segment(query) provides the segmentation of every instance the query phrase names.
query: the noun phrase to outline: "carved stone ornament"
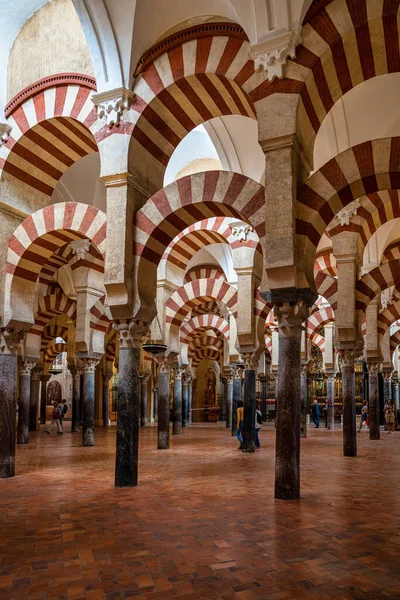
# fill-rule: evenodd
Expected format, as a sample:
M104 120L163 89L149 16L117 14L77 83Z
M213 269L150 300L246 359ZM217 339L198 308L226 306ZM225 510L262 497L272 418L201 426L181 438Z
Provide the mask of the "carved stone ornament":
M372 363L369 363L367 364L369 375L376 378L378 376L380 364L376 362Z
M36 366L36 360L31 359L27 358L28 359L24 359L24 361L20 369L20 375L30 377L33 370Z
M235 366L234 368L233 366L232 373L233 379L241 379L242 377L243 369L237 366Z
M80 239L72 241L69 245L69 246L73 253L77 256L78 260L84 260L88 251L89 251L90 247L90 240L86 239Z
M241 242L243 241L247 241L247 239L249 232L253 231L253 230L252 226L246 223L242 222L236 222L230 224L231 232L232 230L232 235L236 238Z
M385 382L391 382L392 378L392 372L390 371L384 371L383 373L383 377Z
M103 120L109 128L120 126L120 121L125 111L129 110L133 102L135 96L134 93L126 88L120 88L93 95L92 99L94 103L98 108L98 118Z
M247 352L242 354L245 367L245 370L248 370L257 371L260 355L259 353L251 352Z
M226 379L227 384L231 384L233 383L234 373L233 369L229 368L224 371L224 375Z
M79 359L80 367L82 371L83 374L93 374L95 373L95 369L99 361L98 359L91 357L86 358L85 356L85 358L81 358Z
M193 375L189 372L184 372L182 376L182 383L183 385L187 385L191 382L192 376Z
M4 143L5 145L8 141L11 131L12 128L6 123L0 123L0 148Z
M255 69L259 71L265 71L269 80L272 81L276 78L283 78L283 68L286 64L289 57L293 59L296 55L296 47L301 41L301 37L292 31L287 31L278 36L273 37L252 46L248 53L249 58L254 60Z
M290 338L301 337L301 332L304 328L302 325L304 321L308 318L309 312L308 306L302 301L298 301L297 303L293 304L286 302L279 306L274 306L274 315L278 322L279 337L284 338Z
M351 217L357 214L357 210L361 207L359 200L358 199L351 202L343 208L338 212L337 216L340 222L341 226L349 225Z
M0 354L15 355L17 354L18 348L25 335L25 331L21 330L17 330L8 328L0 328Z
M175 355L170 355L160 358L154 357L159 367L159 374L162 374L169 373L171 368L172 363L175 359Z
M340 349L342 350L338 350L339 355L341 359L343 368L344 367L353 367L357 356L358 356L359 352L358 350L354 349Z
M136 348L140 348L143 339L147 334L149 330L148 324L142 321L132 321L125 323L114 323L113 326L114 330L119 334L120 349L131 347Z
M183 373L183 369L180 367L174 367L173 372L174 376L174 380L181 380L182 378Z

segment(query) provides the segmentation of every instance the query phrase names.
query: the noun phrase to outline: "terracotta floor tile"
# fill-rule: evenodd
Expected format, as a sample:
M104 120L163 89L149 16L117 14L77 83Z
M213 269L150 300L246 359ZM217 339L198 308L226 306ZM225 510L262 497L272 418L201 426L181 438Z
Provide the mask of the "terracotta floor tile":
M341 431L310 430L307 439L301 441L302 499L297 502L282 502L273 500L274 427L262 426L262 451L253 455L238 454L235 441L223 427L195 425L172 439L170 451L156 451L157 427L150 426L140 430L140 483L137 488L115 489L112 484L115 459L115 428L96 430L96 447L82 449L79 436L67 433L59 439L33 432L30 445L17 447L17 478L1 481L0 508L0 600L125 600L138 597L148 600L215 600L356 600L400 600L400 550L398 542L399 514L393 509L400 494L400 482L397 474L400 449L400 433L372 443L365 432L358 436L359 458L343 459Z

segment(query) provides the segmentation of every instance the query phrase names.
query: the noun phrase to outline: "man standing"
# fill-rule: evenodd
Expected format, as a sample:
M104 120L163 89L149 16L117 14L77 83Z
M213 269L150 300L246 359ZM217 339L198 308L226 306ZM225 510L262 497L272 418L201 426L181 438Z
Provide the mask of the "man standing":
M320 422L320 408L318 404L316 399L315 398L313 403L312 410L312 417L316 428L319 428Z

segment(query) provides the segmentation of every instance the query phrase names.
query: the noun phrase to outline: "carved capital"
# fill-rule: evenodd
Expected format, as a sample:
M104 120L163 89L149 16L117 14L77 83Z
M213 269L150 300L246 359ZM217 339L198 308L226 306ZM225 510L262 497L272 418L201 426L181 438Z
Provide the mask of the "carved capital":
M351 217L357 214L357 210L361 207L359 200L358 199L351 202L340 210L337 215L338 220L339 219L341 226L345 226L350 224Z
M246 352L242 354L242 355L245 367L245 370L251 370L255 371L258 369L258 365L260 357L260 353L250 352Z
M302 301L298 301L297 303L293 304L286 302L279 306L274 306L274 315L278 322L279 336L283 338L292 338L301 337L301 332L303 328L302 323L308 318L309 312L308 306Z
M72 241L69 245L69 246L72 251L77 257L78 260L83 260L86 258L86 254L89 252L90 246L90 240L86 239L79 239Z
M31 377L32 381L40 381L41 377L40 376L42 369L40 368L34 368L31 374Z
M34 368L36 367L36 360L28 358L25 358L23 362L20 369L20 375L30 377Z
M259 71L265 71L269 80L272 81L276 78L283 78L283 68L286 64L289 57L293 59L296 55L296 47L301 41L301 37L292 31L286 31L280 35L268 39L252 46L248 53L249 58L254 60L255 69Z
M22 330L18 330L7 328L0 328L0 354L12 355L16 355L20 344L23 340L26 332Z
M353 367L356 359L359 353L360 352L356 349L339 349L338 352L342 362L342 366L347 367Z
M83 358L79 358L79 365L81 370L83 374L93 374L95 373L95 369L99 361L98 359L90 357L86 358L87 357Z
M11 127L8 123L2 122L0 122L0 148L3 144L7 144L11 131Z
M176 355L169 355L167 356L159 357L155 357L155 359L159 367L159 373L162 374L169 373L171 369L171 366L174 360L176 359Z
M180 367L175 367L173 368L174 380L181 380L182 378L183 373L183 369Z
M243 368L242 368L238 366L234 366L232 369L233 377L233 379L242 379Z
M135 95L131 90L122 87L109 91L93 95L92 100L98 108L98 118L104 121L104 122L110 129L114 126L118 127L120 125L120 121L125 111L129 110L133 102Z
M376 377L378 376L380 364L376 362L372 363L368 363L367 366L369 374L372 377Z
M234 369L230 368L229 368L224 371L224 375L226 379L227 384L231 384L233 383L234 373Z
M120 349L131 347L136 348L140 348L143 339L147 334L149 330L149 327L147 323L140 321L136 320L123 323L114 323L113 326L114 330L119 334Z
M240 221L239 222L235 222L230 224L230 226L232 233L233 237L235 237L238 241L243 242L241 241L246 241L248 236L249 232L253 231L253 230L252 226L244 222Z
M392 372L388 371L384 371L383 374L384 381L390 383L392 379Z

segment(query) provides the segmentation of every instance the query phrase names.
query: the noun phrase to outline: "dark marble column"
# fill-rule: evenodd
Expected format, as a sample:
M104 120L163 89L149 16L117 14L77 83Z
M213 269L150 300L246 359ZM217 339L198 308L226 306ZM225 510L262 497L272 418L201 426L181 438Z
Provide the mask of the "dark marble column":
M225 421L226 419L226 398L225 393L226 383L226 379L222 377L220 379L220 409L219 420L221 421Z
M31 387L31 373L37 362L29 359L24 359L24 361L20 368L19 379L19 400L18 423L18 436L17 440L18 444L29 444L30 407Z
M226 426L227 428L232 429L232 422L233 400L233 369L227 372L226 376L227 384L226 405L227 409Z
M153 409L154 421L158 422L158 381L156 381L155 383L154 381L153 394Z
M30 406L29 429L31 431L36 431L39 427L37 415L39 397L40 377L41 368L37 368L35 367L32 371L31 375L30 390Z
M46 417L47 395L47 384L51 376L50 374L42 374L40 378L41 383L40 406L40 421L41 425L46 423Z
M259 361L259 355L252 353L245 353L243 357L245 365L244 378L244 419L242 436L243 440L243 450L250 453L255 452L255 422L256 400L256 371Z
M186 428L189 424L189 385L191 377L190 373L184 373L182 376L182 426Z
M102 410L102 415L103 427L107 427L110 426L109 410L110 408L109 403L110 405L110 391L109 384L112 377L112 372L107 371L103 373L103 387Z
M83 410L82 445L86 447L94 446L94 425L95 403L95 370L98 360L93 358L85 358L80 360L82 366L83 376L83 394L82 398Z
M192 424L193 404L193 376L192 376L189 384L188 393L188 408L189 414L188 418L189 424L190 426Z
M141 400L140 419L140 424L142 427L147 425L147 410L148 388L148 381L151 375L150 373L146 373L140 381L140 396Z
M116 454L115 487L137 486L138 482L139 423L140 419L140 353L141 341L148 330L146 324L130 323L122 324L114 324L114 328L119 334L120 348L119 346L118 385Z
M380 415L379 411L378 388L378 379L379 363L368 363L369 381L369 420L370 440L380 440Z
M293 294L296 299L292 302L286 301L285 294L279 305L275 307L275 315L278 321L279 336L278 375L276 423L275 495L276 499L296 499L300 497L300 423L301 401L300 392L301 352L301 338L302 324L308 316L308 307L302 300L297 300L297 294Z
M334 405L335 395L334 391L335 379L335 373L327 373L327 429L333 431L334 429Z
M18 346L23 337L23 333L19 331L7 329L0 329L0 478L6 478L15 476L15 453L16 431L16 394L17 372L17 356Z
M243 370L238 367L234 368L233 380L232 403L232 414L231 435L235 436L238 425L237 420L237 409L238 401L242 399L242 380L241 378Z
M75 366L71 366L69 369L71 373L73 379L72 400L72 413L71 428L71 432L78 433L79 429L82 411L81 400L81 377L82 371Z
M157 449L169 449L170 425L170 361L167 357L159 361L158 395L158 442Z
M182 431L182 368L174 368L174 386L173 409L173 426L172 435L180 435Z
M259 376L259 378L261 385L261 405L262 421L266 423L267 417L267 376L263 375L264 376Z
M384 371L383 376L384 393L383 398L383 405L385 406L390 399L391 402L392 398L391 383L392 376L392 372L386 371ZM386 422L386 420L384 420L384 430L388 432L388 426Z
M307 425L308 403L308 364L303 364L301 370L301 379L300 384L301 388L300 392L301 396L301 402L300 425L300 438L307 438Z
M349 457L357 457L356 423L355 398L355 378L354 369L355 351L350 349L343 349L339 351L342 361L342 392L343 414L343 455Z

